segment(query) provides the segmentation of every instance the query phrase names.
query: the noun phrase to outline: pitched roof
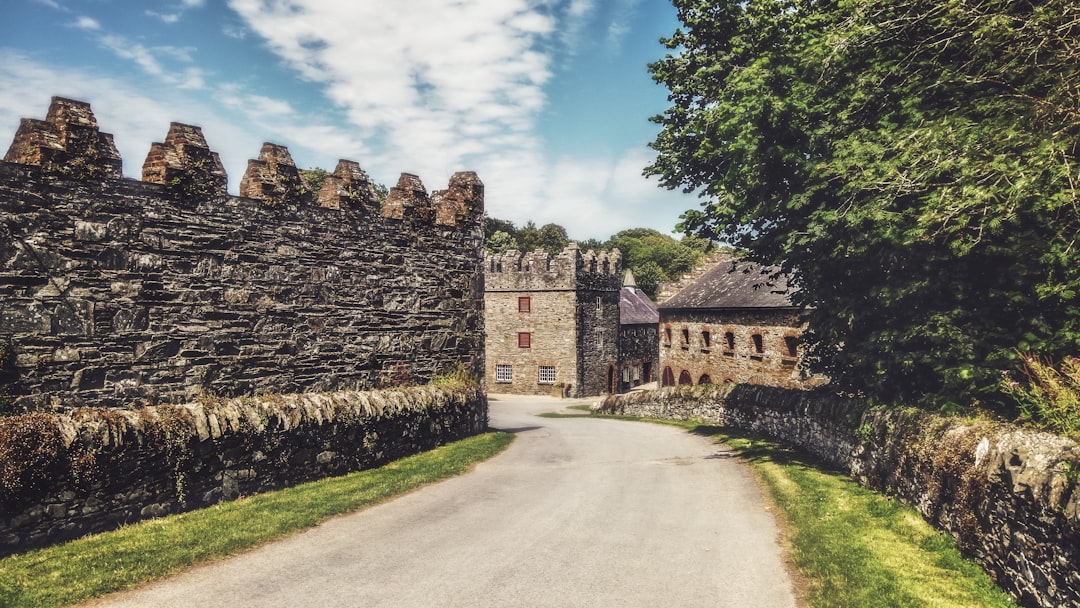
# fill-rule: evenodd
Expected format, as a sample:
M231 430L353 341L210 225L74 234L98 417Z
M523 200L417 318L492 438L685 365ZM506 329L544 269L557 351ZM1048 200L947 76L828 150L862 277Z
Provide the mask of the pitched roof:
M659 314L656 306L645 293L633 286L626 286L621 289L619 309L621 325L646 324L656 325L659 321Z
M732 258L724 260L659 305L659 309L721 309L744 308L789 308L793 306L789 296L787 278L783 276L772 278L775 268L745 262Z

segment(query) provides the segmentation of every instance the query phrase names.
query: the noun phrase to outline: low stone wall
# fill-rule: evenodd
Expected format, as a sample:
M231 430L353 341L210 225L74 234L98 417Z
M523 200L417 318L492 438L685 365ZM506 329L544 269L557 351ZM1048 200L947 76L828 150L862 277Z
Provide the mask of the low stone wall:
M373 467L484 431L487 424L487 400L479 388L420 387L367 392L279 395L163 405L132 410L86 408L64 413L35 413L0 419L0 556L105 530L136 520L188 510L243 496Z
M951 418L913 409L887 410L869 408L865 403L824 393L739 385L731 389L720 387L681 387L609 397L595 406L600 412L675 419L695 419L763 434L799 447L831 466L847 472L863 485L897 497L918 509L931 524L950 533L965 554L976 561L1022 605L1046 607L1080 606L1080 468L1080 444L1060 437L991 421Z

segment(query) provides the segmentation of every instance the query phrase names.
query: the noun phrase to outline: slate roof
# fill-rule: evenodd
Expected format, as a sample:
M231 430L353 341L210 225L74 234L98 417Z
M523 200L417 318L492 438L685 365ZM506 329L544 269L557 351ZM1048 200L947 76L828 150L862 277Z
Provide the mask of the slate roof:
M791 308L793 305L787 292L788 288L786 277L770 278L775 271L775 267L763 266L733 259L728 259L721 262L690 284L659 305L659 309L738 309Z
M659 321L659 314L656 306L644 292L632 285L621 288L619 309L621 325L647 324L656 325Z

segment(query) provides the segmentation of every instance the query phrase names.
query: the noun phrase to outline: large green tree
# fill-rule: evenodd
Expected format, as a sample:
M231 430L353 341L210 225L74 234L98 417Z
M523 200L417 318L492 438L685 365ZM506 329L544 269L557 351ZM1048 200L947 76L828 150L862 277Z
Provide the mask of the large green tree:
M1080 351L1080 268L1077 146L1080 142L1080 11L1072 1L938 0L674 0L684 26L666 41L672 53L649 67L655 79L669 88L671 107L655 119L663 128L653 145L659 156L646 172L659 176L664 186L702 193L703 207L683 214L684 230L737 245L759 261L782 265L800 291L794 296L806 311L809 362L843 389L859 391L884 402L917 402L942 406L994 403L999 374L1017 348L1057 358Z
M601 248L608 250L618 248L623 256L624 266L632 270L638 286L649 295L654 296L658 282L670 280L691 269L704 255L710 244L706 241L684 238L683 242L653 229L645 228L635 228L621 231L610 238Z

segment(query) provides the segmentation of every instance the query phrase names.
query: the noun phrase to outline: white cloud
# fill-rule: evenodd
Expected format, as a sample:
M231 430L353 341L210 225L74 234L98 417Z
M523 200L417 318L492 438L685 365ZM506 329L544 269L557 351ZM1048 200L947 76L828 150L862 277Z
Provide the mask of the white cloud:
M96 20L87 16L80 16L72 25L79 29L90 31L96 31L101 29L100 23Z
M287 3L264 0L230 0L229 4L246 22L247 28L265 38L270 49L306 79L319 84L363 139L384 141L389 147L380 164L400 163L423 175L446 175L476 161L476 154L491 149L493 140L523 146L532 143L535 114L544 104L543 84L550 78L549 57L538 50L541 42L556 31L556 20L542 13L528 0L473 0L451 3L440 0L415 0L392 3L362 3L321 0L293 0Z
M160 19L163 23L170 24L180 21L181 13L161 13L149 10L144 13L148 16Z
M34 0L38 3L51 8L62 11L67 12L67 9L54 0Z

